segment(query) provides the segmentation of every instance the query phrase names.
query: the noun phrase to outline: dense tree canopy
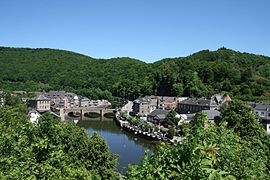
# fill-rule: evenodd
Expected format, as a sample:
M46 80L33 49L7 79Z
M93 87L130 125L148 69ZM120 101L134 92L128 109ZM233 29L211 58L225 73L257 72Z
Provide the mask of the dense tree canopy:
M202 51L183 58L166 59L150 64L126 57L109 59L109 60L91 58L83 55L61 50L46 49L12 48L0 47L0 77L1 89L14 90L36 91L45 90L64 90L73 91L92 98L111 98L115 96L130 99L134 99L139 96L148 95L189 96L207 96L215 93L224 91L229 93L235 97L245 100L269 100L270 88L269 70L270 64L270 58L268 57L239 52L223 48L213 52L206 50Z
M107 143L99 136L95 134L90 137L87 135L86 131L74 125L69 124L65 124L47 114L43 115L38 124L34 125L22 114L18 112L16 108L12 108L8 106L0 108L0 162L0 179L118 179L120 175L116 172L117 156L109 152Z
M229 124L227 127L225 118L218 127L215 123L210 123L207 119L205 114L197 114L194 119L195 123L194 126L185 130L185 138L182 143L175 145L169 145L163 144L156 149L152 155L145 155L141 165L131 165L127 174L128 179L212 179L264 179L269 177L269 138L265 134L264 130L259 128L259 126L255 120L255 116L250 117L249 123L245 124L240 119L238 123L243 123L242 126L250 130L251 126L256 126L261 135L251 138L254 134L250 132L249 138L245 138L240 134L238 132L243 130L234 129ZM238 121L234 115L235 110L233 104L232 109L225 110L231 112L226 118ZM240 104L238 104L241 109L246 109L246 107ZM268 138L265 142L264 138Z

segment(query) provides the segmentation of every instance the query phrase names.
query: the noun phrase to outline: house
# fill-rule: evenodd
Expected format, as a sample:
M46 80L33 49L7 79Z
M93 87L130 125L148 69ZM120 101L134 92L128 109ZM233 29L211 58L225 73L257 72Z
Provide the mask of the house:
M208 121L209 120L217 120L221 118L221 112L217 110L213 109L209 110L202 110L202 112L207 114Z
M175 110L177 106L178 98L176 97L172 97L160 96L162 97L157 97L158 99L158 109L169 110L169 109L174 110Z
M261 117L261 119L265 121L269 121L270 123L270 104L266 103L260 103L252 102L247 104L251 105L250 106L254 108L254 112L260 117Z
M164 124L166 117L169 112L169 110L157 109L155 110L149 114L148 113L147 119L148 121L153 123L156 124Z
M178 114L175 116L179 119L178 126L179 126L186 123L189 123L191 121L187 118L189 117L185 114Z
M157 109L158 104L158 100L156 96L145 96L145 97L137 99L133 102L132 111L133 109L133 114L140 116L145 116L152 112L156 109Z
M3 106L5 104L4 93L3 91L0 91L0 106Z
M228 102L232 101L231 100L230 96L217 94L218 95L215 95L210 98L189 98L178 103L176 111L181 114L185 114L196 113L200 112L204 110L219 110L222 104Z
M266 130L267 134L270 134L270 104L268 103L249 102L248 101L248 105L249 105L254 108L254 113L255 113L261 118L261 122L264 126Z
M189 98L187 99L182 101L178 103L176 111L180 114L189 114L201 112L203 110L210 110L210 99L204 98Z
M89 98L85 97L80 97L80 107L88 107L90 102Z
M90 100L89 102L89 106L95 106L93 107L102 106L108 106L112 104L107 100L103 99L99 100Z
M39 112L43 112L50 111L50 106L51 102L49 98L46 97L42 94L39 95L29 100L29 105L33 108Z
M79 107L80 105L80 100L78 96L74 94L71 94L69 97L71 98L68 98L68 107Z
M79 96L73 93L68 93L64 91L49 91L46 95L51 101L51 105L57 108L68 108L79 107L80 105L80 101Z
M38 122L38 120L41 115L39 112L34 109L33 108L30 112L29 110L28 116L30 117L30 121L34 124L37 124Z
M266 124L266 131L269 136L270 133L270 124Z
M64 91L49 91L46 95L51 101L51 106L61 108L67 108L68 106L68 94Z
M5 103L5 99L2 97L0 97L0 106L3 106Z
M144 96L146 97L139 98L134 101L133 100L133 105L132 110L134 115L142 116L146 116L150 113L157 109L168 110L175 110L177 107L177 103L187 99L187 97L176 97L158 96Z

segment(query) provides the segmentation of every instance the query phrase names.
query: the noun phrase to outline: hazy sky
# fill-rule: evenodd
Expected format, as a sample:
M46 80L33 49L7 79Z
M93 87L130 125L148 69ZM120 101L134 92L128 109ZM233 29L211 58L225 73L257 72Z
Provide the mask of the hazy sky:
M270 56L270 0L0 0L0 46L52 48L69 50L85 54L97 58L107 58L127 56L139 59L148 62L152 62L168 57L173 57L186 56L203 49L215 50L223 46L235 50Z

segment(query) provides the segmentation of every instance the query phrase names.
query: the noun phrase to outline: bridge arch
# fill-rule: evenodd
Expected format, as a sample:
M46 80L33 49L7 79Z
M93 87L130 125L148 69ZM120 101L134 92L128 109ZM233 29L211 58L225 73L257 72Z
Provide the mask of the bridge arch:
M91 116L89 117L91 118L96 118L100 117L100 121L101 119L102 121L103 117L109 118L113 118L116 111L116 109L99 108L95 107L82 107L78 108L60 109L60 115L62 120L63 120L65 116L74 117L79 117L82 121L83 117Z

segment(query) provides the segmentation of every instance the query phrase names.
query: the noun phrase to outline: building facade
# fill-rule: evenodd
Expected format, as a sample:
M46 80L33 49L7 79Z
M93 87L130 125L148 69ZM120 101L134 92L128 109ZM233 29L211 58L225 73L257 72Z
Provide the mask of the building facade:
M190 98L185 100L184 100L178 103L176 111L180 114L191 114L201 112L203 110L210 110L210 99L202 98Z
M176 110L178 102L182 101L188 98L184 97L176 97L158 96L144 96L146 97L139 98L134 101L133 100L133 104L132 111L133 109L133 114L140 116L146 116L152 112L157 109L166 110Z
M258 115L260 117L261 121L261 123L262 123L266 130L267 134L270 134L270 104L268 103L249 102L248 105L250 105L253 109L254 107L254 113Z
M155 110L149 114L148 113L147 120L147 121L151 122L155 124L162 125L165 123L166 117L169 112L169 110L157 109Z
M181 114L191 114L200 112L204 110L220 110L221 105L226 102L230 102L231 100L231 98L227 95L222 95L219 94L215 95L210 98L189 98L180 102L178 102L177 106L176 111Z
M67 108L80 107L81 105L80 101L80 97L77 95L73 93L68 93L64 91L49 91L45 96L51 100L51 106L52 106L56 108ZM84 99L83 105L85 105L87 104Z
M157 109L158 105L158 100L156 96L146 96L142 98L140 98L138 99L133 102L133 106L132 109L134 114L140 116L145 116L147 115L156 109Z
M42 94L39 95L29 100L29 103L31 107L35 109L39 112L43 112L50 111L50 106L51 102L49 98L46 97Z
M34 110L31 110L28 114L30 118L30 120L33 124L37 124L39 119L41 115L39 112L33 109Z

